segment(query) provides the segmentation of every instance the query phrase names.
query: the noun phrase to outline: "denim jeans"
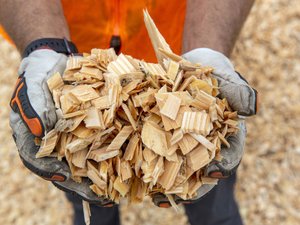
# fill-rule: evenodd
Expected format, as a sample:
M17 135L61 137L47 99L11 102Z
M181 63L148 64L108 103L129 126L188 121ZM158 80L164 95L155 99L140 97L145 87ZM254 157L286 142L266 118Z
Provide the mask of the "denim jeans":
M191 225L243 225L236 202L234 198L234 187L236 179L236 175L232 175L232 176L224 180L220 180L217 186L210 191L210 192L195 203L187 205L185 205L185 210L189 221ZM117 205L111 208L105 208L91 205L91 225L120 225L119 210ZM85 225L84 220L81 201L77 198L71 195L67 194L67 198L72 202L74 210L74 225Z

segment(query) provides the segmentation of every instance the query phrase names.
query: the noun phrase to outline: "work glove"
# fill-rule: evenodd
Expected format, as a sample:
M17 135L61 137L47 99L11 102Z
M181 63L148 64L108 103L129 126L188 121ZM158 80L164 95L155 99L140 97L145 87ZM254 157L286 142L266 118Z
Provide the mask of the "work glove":
M35 156L39 148L35 143L35 137L43 137L45 133L53 128L57 120L55 107L49 90L46 82L53 73L58 72L62 74L66 67L67 56L49 49L41 49L33 52L27 57L22 60L19 72L20 75L17 81L15 89L10 103L12 110L10 117L10 125L13 131L13 136L18 149L19 155L24 165L30 170L39 176L47 180L53 181L53 184L62 190L77 195L82 199L94 204L101 205L111 204L111 202L105 199L100 198L93 193L89 187L90 184L88 179L83 179L82 183L77 183L71 179L70 169L65 161L60 161L53 157L37 158Z
M256 114L257 108L257 93L238 72L235 71L233 65L227 57L221 53L207 48L198 48L184 54L183 58L193 63L199 63L203 66L209 66L214 68L213 77L217 79L220 93L219 98L226 98L230 106L233 110L238 112L239 118L239 129L237 134L229 136L227 140L230 145L229 149L222 145L221 154L223 158L220 162L213 160L207 167L205 171L205 176L213 178L226 178L235 173L243 156L246 134L246 128L244 118L244 116L250 116ZM195 198L188 201L182 199L175 195L173 197L176 203L191 203L196 201L209 192L215 185L211 185L205 184L200 187ZM170 206L168 199L162 194L156 194L153 199L154 204L165 207Z

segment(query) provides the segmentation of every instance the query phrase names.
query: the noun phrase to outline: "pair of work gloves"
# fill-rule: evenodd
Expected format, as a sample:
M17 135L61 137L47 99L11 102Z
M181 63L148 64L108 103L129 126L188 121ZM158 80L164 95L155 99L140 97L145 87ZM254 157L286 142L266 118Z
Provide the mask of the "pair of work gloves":
M46 81L53 73L58 72L62 74L66 66L67 56L49 49L40 49L34 51L27 57L22 60L19 70L19 77L10 103L12 110L10 118L10 124L13 131L13 135L21 160L27 168L44 179L49 180L57 187L63 191L77 195L82 199L92 204L103 206L109 206L114 205L110 200L100 197L93 193L89 187L90 182L87 178L81 183L77 183L71 179L70 169L65 161L59 161L55 158L51 157L41 158L36 159L35 155L39 148L34 141L35 137L43 137L46 132L53 128L57 120L56 112L50 91L48 89ZM222 148L221 153L223 157L222 162L212 162L207 168L206 175L215 178L226 178L235 172L242 158L246 134L246 129L243 117L256 114L256 103L257 95L255 90L251 88L245 80L235 71L233 66L227 57L220 53L206 48L197 48L183 55L185 59L194 63L199 63L204 66L210 66L214 68L213 75L218 81L220 94L220 98L226 98L233 110L236 110L241 117L239 123L239 130L237 134L229 137L227 141L231 144L229 148ZM191 201L185 201L175 196L176 203L189 203L201 198L212 189L215 185L202 185L198 191L197 197ZM153 202L158 206L165 207L169 206L169 201L164 195L160 194L153 195Z

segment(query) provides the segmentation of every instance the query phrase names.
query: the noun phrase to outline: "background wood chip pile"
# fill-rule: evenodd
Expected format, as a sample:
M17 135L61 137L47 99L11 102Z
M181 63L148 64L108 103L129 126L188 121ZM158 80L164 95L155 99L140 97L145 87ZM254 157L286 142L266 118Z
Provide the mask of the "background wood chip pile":
M300 188L300 141L299 137L300 131L300 94L299 90L300 80L300 7L297 0L257 0L255 5L237 43L233 56L233 60L238 69L260 93L261 106L259 114L248 122L248 136L245 156L239 169L237 188L236 192L242 215L246 224L268 224L298 225L300 218L300 200L298 196ZM0 38L0 74L0 156L1 160L0 167L0 203L0 224L14 225L55 224L71 224L72 209L62 193L50 184L33 175L23 167L15 149L8 124L9 110L8 106L15 81L20 58L16 50ZM123 225L135 224L160 225L176 224L183 225L188 223L183 211L176 215L172 209L160 209L153 207L148 198L144 203L128 207L121 203L121 214Z

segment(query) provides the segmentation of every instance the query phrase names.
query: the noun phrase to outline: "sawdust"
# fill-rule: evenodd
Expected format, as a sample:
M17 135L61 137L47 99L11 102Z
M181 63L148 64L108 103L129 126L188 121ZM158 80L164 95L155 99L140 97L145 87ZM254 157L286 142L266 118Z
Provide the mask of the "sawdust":
M238 71L260 92L260 111L258 116L249 120L246 153L238 172L237 195L242 215L246 224L277 224L290 225L299 224L300 216L300 199L298 195L300 188L300 138L300 97L299 86L300 82L300 7L297 0L257 0L255 5L238 41L232 57ZM16 78L20 58L16 50L2 39L0 39L0 134L0 185L1 189L0 194L0 224L13 225L31 225L38 224L43 225L60 224L71 225L72 210L63 193L58 190L49 183L37 177L24 168L17 154L8 123L9 109L8 104ZM123 225L143 224L152 225L164 225L173 224L184 225L188 224L182 208L178 215L171 209L161 209L154 207L148 200L143 204L127 207L124 204L121 208Z

